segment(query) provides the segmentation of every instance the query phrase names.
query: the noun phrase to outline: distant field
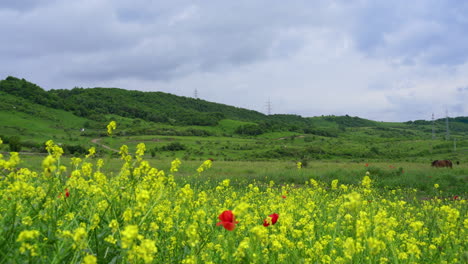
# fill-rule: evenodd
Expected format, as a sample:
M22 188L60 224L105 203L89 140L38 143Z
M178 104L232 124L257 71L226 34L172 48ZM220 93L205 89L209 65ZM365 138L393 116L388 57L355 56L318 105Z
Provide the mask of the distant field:
M176 178L179 183L187 182L195 185L200 180L204 182L208 181L214 184L223 179L230 179L233 185L243 186L251 182L261 182L266 184L273 181L279 184L292 184L301 185L312 178L320 181L329 182L335 179L344 184L358 184L367 171L378 181L376 187L383 188L416 188L421 196L433 194L434 190L433 186L437 183L447 196L454 195L468 195L468 163L463 163L459 165L454 165L453 169L441 168L432 168L429 162L364 162L314 161L308 162L307 166L297 170L295 161L230 161L214 160L212 169L203 174L203 179L197 176L196 170L203 160L183 160ZM115 175L120 171L122 160L105 155L103 168L111 175ZM21 166L40 171L43 156L25 155L21 157L22 161ZM169 170L172 157L151 158L147 153L145 159L149 161L150 165L165 171ZM70 158L63 157L61 163L66 166L70 166Z

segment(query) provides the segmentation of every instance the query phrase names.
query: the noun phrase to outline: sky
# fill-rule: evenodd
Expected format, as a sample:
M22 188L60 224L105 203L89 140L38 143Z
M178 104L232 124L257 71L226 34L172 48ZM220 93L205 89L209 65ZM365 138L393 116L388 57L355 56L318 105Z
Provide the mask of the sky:
M0 0L0 79L12 76L23 78L46 89L71 89L75 87L116 87L130 90L159 91L195 98L195 92L200 99L254 110L264 113L278 114L296 114L306 117L326 115L349 115L380 121L430 120L433 112L436 119L451 116L468 116L468 1L432 0L292 0L288 1L266 0L243 0L231 1L213 0L193 1L173 0L167 1L141 0Z

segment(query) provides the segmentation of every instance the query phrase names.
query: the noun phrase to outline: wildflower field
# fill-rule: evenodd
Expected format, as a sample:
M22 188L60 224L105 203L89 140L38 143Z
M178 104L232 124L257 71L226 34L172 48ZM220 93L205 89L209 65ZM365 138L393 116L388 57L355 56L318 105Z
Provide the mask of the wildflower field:
M16 152L0 158L0 263L468 263L468 209L466 197L443 195L437 183L433 187L433 196L422 199L416 195L417 190L404 188L376 188L377 182L372 172L355 176L361 178L357 184L345 184L336 179L329 182L320 181L312 177L300 184L266 183L254 180L233 186L230 179L220 180L215 185L203 177L217 163L207 159L194 171L189 184L174 180L183 163L178 159L173 160L169 169L165 172L154 167L144 158L145 144L139 143L133 155L125 145L120 148L121 163L112 173L103 169L106 165L103 159L95 158L95 149L91 148L88 155L63 164L62 149L51 141L47 141L48 154L42 161L42 170L28 169ZM301 163L290 170L301 171Z

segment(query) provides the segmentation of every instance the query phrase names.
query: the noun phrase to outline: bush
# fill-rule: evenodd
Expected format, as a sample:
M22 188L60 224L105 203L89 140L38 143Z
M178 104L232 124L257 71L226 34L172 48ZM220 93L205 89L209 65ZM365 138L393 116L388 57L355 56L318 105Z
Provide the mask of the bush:
M178 142L174 142L162 147L161 146L161 150L166 151L177 151L186 150L187 148L186 146Z
M237 128L235 131L236 134L247 135L259 135L263 133L262 129L256 124L245 124L247 125L242 125L238 127Z
M8 141L9 147L11 152L17 152L21 151L22 147L22 145L20 137L16 136L13 136L8 139Z

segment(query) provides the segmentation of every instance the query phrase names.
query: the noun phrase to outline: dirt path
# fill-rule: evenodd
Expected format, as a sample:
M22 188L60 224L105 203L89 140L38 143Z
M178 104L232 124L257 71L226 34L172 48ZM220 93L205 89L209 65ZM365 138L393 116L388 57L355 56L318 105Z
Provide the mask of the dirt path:
M283 137L274 139L275 140L283 140L291 138L292 137ZM303 138L306 136L302 135L297 135L299 136L294 136L294 138Z
M96 139L92 139L91 142L100 146L104 148L115 152L119 152L119 150L114 149L106 145L100 143L98 142L102 139L100 138L94 138Z

